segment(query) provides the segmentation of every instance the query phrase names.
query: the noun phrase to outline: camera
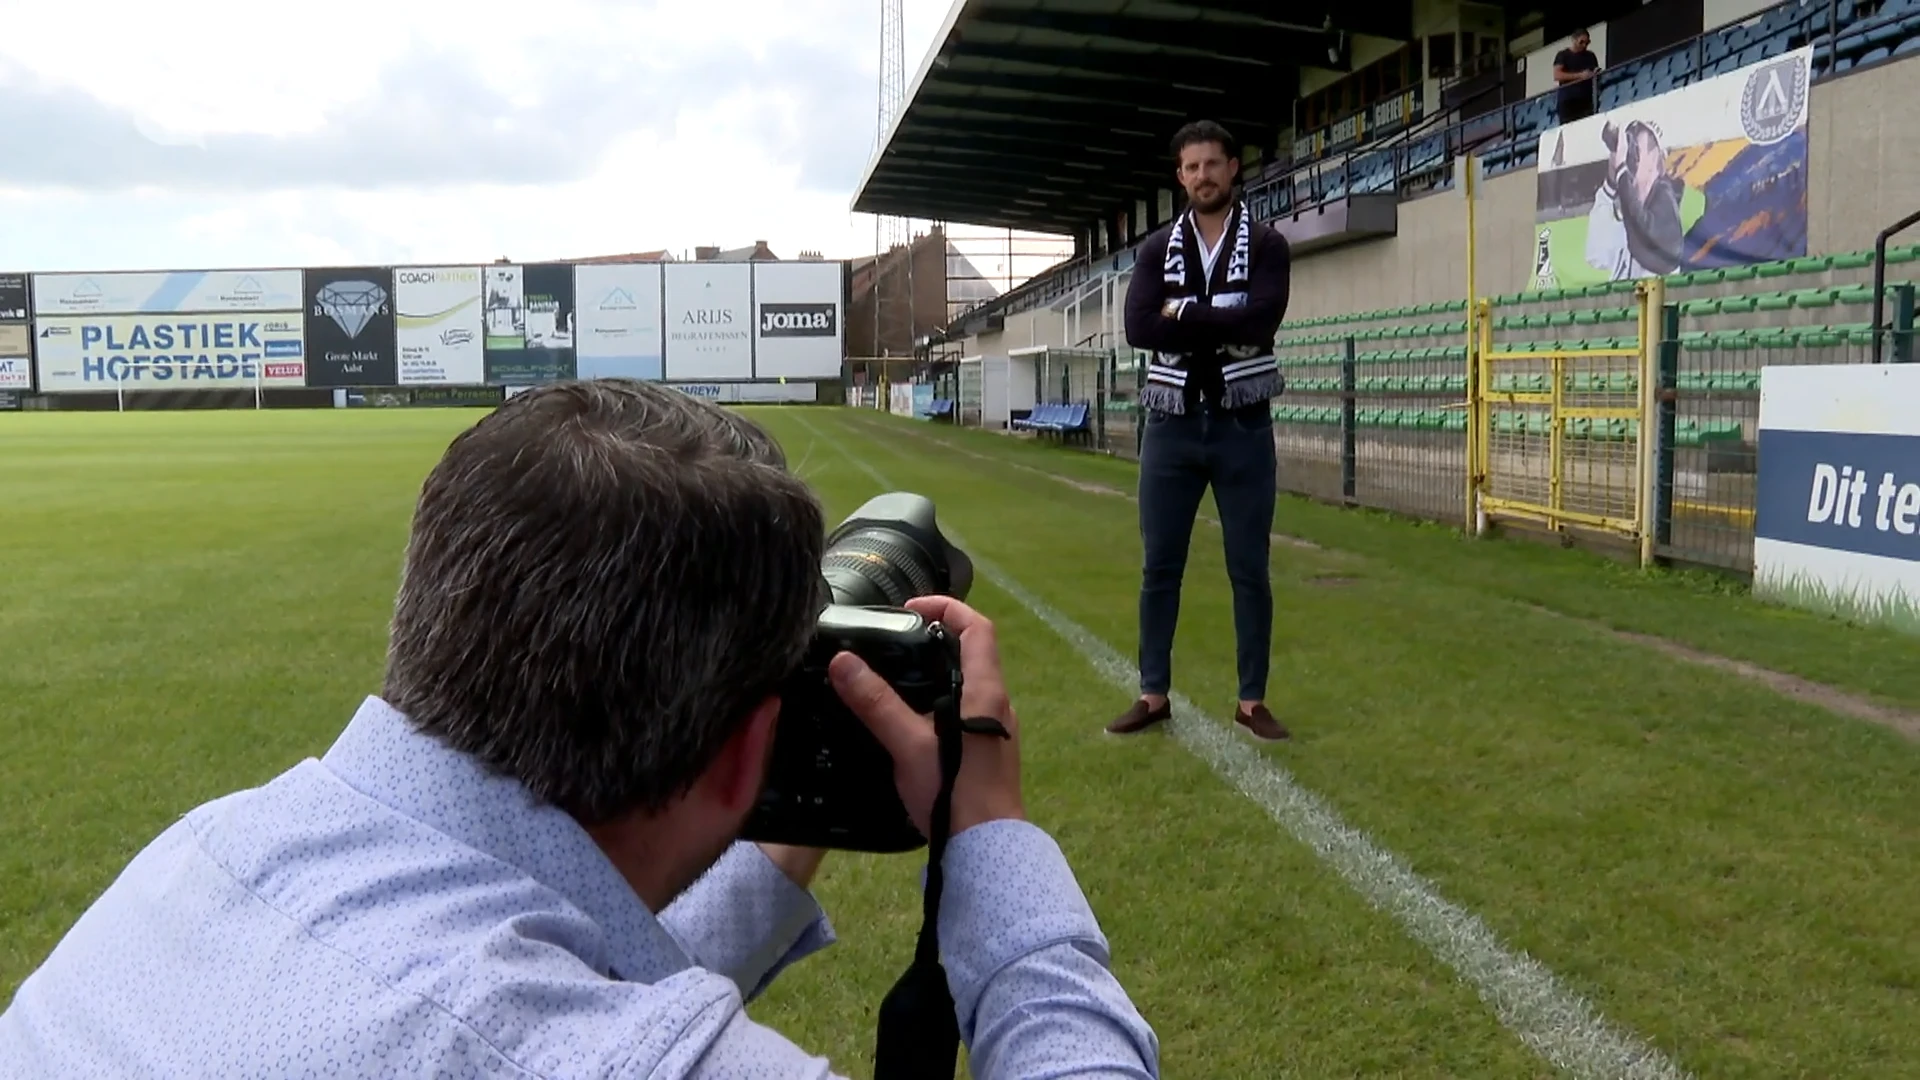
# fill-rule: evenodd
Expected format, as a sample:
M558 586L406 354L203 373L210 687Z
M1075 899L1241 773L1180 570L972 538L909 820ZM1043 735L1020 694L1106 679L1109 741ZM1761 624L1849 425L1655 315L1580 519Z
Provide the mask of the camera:
M830 600L820 615L804 659L782 687L782 705L765 784L740 838L751 841L874 853L908 852L927 845L897 794L892 756L842 701L828 679L828 664L842 650L859 655L916 713L931 713L940 698L951 695L957 704L961 686L958 639L947 630L902 605L918 596L943 595L964 600L972 584L972 561L940 533L933 503L924 496L896 491L871 498L828 536L821 567Z

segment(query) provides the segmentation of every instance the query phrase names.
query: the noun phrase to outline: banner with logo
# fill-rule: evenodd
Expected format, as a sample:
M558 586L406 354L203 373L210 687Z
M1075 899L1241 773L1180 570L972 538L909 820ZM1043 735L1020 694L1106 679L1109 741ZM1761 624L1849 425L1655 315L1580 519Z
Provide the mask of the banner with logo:
M1809 93L1813 48L1807 47L1567 125L1545 129L1539 140L1533 288L1567 287L1804 256L1808 250Z
M575 377L574 343L574 272L570 264L538 264L525 266L491 265L484 270L485 380L492 385L532 385Z
M308 300L305 315L305 330L309 387L392 386L398 383L394 319L392 270L378 267L309 269L305 275Z
M574 287L578 304L576 339L577 374L581 379L621 377L654 380L663 378L662 349L662 264L631 263L627 264L581 264L574 267Z
M26 322L30 316L27 274L0 274L0 324Z
M480 385L486 381L482 335L482 271L476 267L407 267L394 269L394 317L399 385L442 384Z
M180 390L300 387L305 385L302 312L294 310L264 314L229 313L184 315L57 316L40 318L34 325L40 391L47 393L112 390L118 387L142 390Z
M673 380L715 380L751 378L753 374L752 291L752 263L693 262L665 264L664 318L666 334L664 364L666 378Z
M806 403L817 401L818 385L812 382L787 382L765 381L761 382L716 383L688 383L670 384L683 393L723 403L747 404L756 403Z
M1758 596L1842 617L1920 634L1920 365L1912 364L1763 366L1759 418L1753 589Z
M242 312L273 313L301 310L303 303L301 270L283 270L36 274L33 279L34 312L39 316L55 315Z
M838 377L843 367L843 262L807 262L753 263L755 322L755 375L759 377L814 378Z
M28 356L0 354L0 390L30 390L32 386L31 360ZM0 337L4 337L4 331L12 328L0 328Z

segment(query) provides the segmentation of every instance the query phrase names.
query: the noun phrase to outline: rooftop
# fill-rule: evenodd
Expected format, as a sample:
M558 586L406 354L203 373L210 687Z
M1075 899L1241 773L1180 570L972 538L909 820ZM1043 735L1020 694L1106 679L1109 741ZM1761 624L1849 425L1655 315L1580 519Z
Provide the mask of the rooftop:
M852 207L856 211L1070 235L1156 189L1173 187L1167 144L1180 124L1199 117L1218 120L1248 144L1271 148L1306 66L1350 70L1352 33L1406 40L1411 36L1411 4L1354 0L1329 14L1321 3L1244 0L956 0L910 86L907 100L860 181Z

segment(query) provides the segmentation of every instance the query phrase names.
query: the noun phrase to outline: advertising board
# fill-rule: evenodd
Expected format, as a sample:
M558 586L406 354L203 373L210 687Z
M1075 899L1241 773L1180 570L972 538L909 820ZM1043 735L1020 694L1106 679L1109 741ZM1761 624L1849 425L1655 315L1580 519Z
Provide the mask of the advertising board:
M662 265L642 263L580 264L574 268L575 295L578 302L576 343L577 373L580 378L620 377L657 380L663 377L662 352Z
M302 271L296 270L247 270L38 274L33 276L33 305L36 316L239 312L270 313L298 311L303 307Z
M58 393L115 389L164 390L305 386L302 311L290 310L260 314L58 316L40 318L34 325L36 344L35 359L41 392Z
M748 263L701 263L665 264L665 377L671 380L710 380L747 379L753 377L752 288L752 266Z
M1759 597L1920 634L1920 364L1764 366L1760 401L1753 589Z
M476 385L485 383L482 313L482 271L476 267L403 267L394 269L394 314L399 385L442 384Z
M831 378L840 375L844 357L843 262L803 262L753 263L755 320L754 329L754 375L759 378Z

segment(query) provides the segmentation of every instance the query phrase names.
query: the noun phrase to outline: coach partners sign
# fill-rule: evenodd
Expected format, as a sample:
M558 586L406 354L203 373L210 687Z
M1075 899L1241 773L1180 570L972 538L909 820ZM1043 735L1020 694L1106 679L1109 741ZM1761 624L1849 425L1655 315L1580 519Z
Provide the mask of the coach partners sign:
M1920 365L1768 366L1762 371L1754 587L1757 596L1920 634Z

